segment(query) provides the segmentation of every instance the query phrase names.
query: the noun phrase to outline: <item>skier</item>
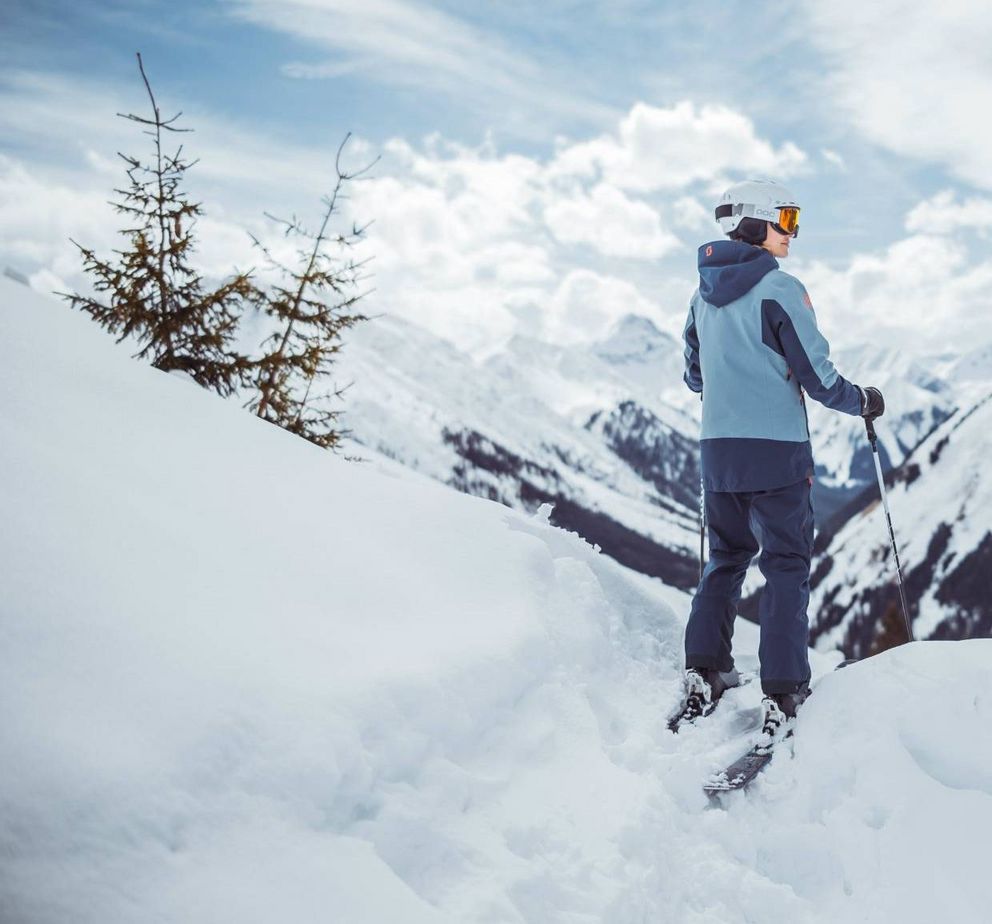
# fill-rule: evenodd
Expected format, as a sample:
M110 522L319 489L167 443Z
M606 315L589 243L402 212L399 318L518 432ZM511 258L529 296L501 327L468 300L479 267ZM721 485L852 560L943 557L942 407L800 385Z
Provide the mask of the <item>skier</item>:
M749 180L728 188L714 214L728 238L703 244L698 250L699 288L691 298L685 330L685 384L702 398L701 462L710 554L694 597L685 635L685 700L670 726L710 713L725 690L740 683L731 652L733 627L745 572L760 546L759 566L766 581L759 605L760 634L759 655L766 738L779 737L809 693L808 630L807 608L814 523L810 498L814 470L804 392L831 409L872 419L884 413L884 399L876 387L859 388L838 374L829 358L829 345L819 331L809 294L799 280L778 268L799 228L799 205L785 187L767 180Z

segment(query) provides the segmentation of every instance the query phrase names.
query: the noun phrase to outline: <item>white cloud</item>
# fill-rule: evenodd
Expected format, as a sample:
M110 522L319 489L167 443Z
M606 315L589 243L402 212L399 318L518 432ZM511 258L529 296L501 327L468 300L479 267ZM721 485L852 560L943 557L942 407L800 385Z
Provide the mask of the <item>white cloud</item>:
M838 152L828 149L822 149L821 153L824 160L841 171L846 171L846 164L844 159Z
M554 282L556 275L550 264L550 255L547 249L537 245L511 240L480 247L477 253L477 276L482 279L491 279L498 286L527 295L540 289L527 287L545 287Z
M364 139L352 138L346 160L353 167L382 156L369 178L351 185L340 216L341 228L372 221L367 240L353 253L356 259L370 258L372 296L363 305L367 313L392 312L426 326L469 350L482 349L526 326L574 339L597 337L618 315L641 309L663 324L669 310L681 314L692 284L667 268L656 265L684 248L672 229L708 227L710 214L686 189L665 188L644 198L618 165L624 162L646 174L647 151L636 146L634 125L654 118L642 105L619 125L616 136L591 142L607 152L588 173L564 167L573 153L589 149L582 143L563 145L548 159L499 152L490 138L475 147L450 142L435 133L416 146L396 137L375 150ZM43 75L24 75L0 84L0 131L16 138L29 131L35 109L46 114L45 155L28 167L23 159L8 158L0 168L0 180L10 191L0 215L0 246L38 280L48 271L83 289L78 256L67 240L70 235L106 253L115 244L118 221L105 201L124 176L114 150L139 151L145 140L112 112L141 109L142 99L109 87ZM332 172L333 151L289 144L192 106L184 119L198 131L185 138L190 156L201 159L189 176L192 194L204 204L205 214L198 227L197 266L209 277L225 276L234 268L261 267L263 257L249 246L248 230L260 236L283 261L293 262L294 244L263 218L263 211L315 221ZM678 148L677 132L689 132L687 149L700 140L699 121L711 118L709 109L688 120L682 118L693 109L668 111L667 150ZM625 280L611 278L611 264L618 256L636 263L624 265ZM751 133L757 158L779 156ZM798 166L803 159L782 151L783 162ZM688 273L693 247L684 247ZM716 121L734 122L725 109Z
M992 124L986 116L992 109L992 15L987 4L968 0L946 0L940 3L921 4L912 0L878 0L869 4L859 0L805 0L809 37L823 49L835 70L823 79L824 98L835 98L866 138L888 150L942 164L959 177L981 188L992 188L988 152L992 144Z
M653 207L605 182L593 183L562 177L553 165L518 155L499 156L488 143L473 149L434 137L420 150L397 138L387 143L382 166L386 177L364 184L354 194L353 209L376 217L375 246L378 290L389 293L387 307L426 325L472 350L483 349L518 325L569 341L599 337L619 316L634 310L659 318L661 301L646 298L633 283L582 267L589 262L586 247L605 258L620 257L653 261L681 246Z
M18 161L0 154L0 250L6 262L24 271L33 271L39 264L44 266L57 278L67 278L79 273L80 253L68 238L73 238L85 245L108 250L117 243L112 209L106 203L107 195L92 188L80 188L76 185L43 180Z
M552 173L559 176L590 177L599 175L620 188L644 192L683 189L695 182L712 182L730 172L738 175L759 174L783 178L803 171L808 156L790 141L777 150L767 141L757 136L753 123L742 113L724 106L703 106L699 109L691 102L683 101L670 108L661 108L642 103L635 104L620 123L617 135L603 135L589 141L561 146L551 167Z
M3 262L30 274L32 285L40 291L90 291L89 279L83 275L81 254L72 239L106 259L125 242L119 232L122 221L111 206L111 184L121 185L122 167L108 177L105 163L99 158L92 173L80 173L68 182L0 153L0 256ZM247 227L265 237L265 228L257 219L252 225L229 215L217 204L195 225L196 250L193 257L193 266L209 280L229 276L236 264L244 270L260 261L260 255L251 247ZM281 233L269 228L269 242L274 248L285 247ZM294 258L291 250L283 256Z
M659 314L657 306L649 300L630 282L583 269L574 269L565 276L551 298L545 316L544 336L555 343L571 343L604 337L618 320L629 313L640 314L657 319Z
M984 197L971 197L960 200L953 190L944 190L914 207L906 216L905 227L909 232L926 232L936 234L944 234L959 230L974 230L985 233L992 228L992 198Z
M692 196L684 196L675 200L671 205L672 220L675 225L694 231L716 232L712 207L708 208Z
M857 255L842 269L819 263L783 267L801 278L811 294L821 327L831 341L850 346L866 338L917 351L955 350L968 343L981 343L989 341L989 311L992 305L992 260L969 262L967 248L950 236L913 234L876 253Z
M581 192L569 197L554 198L545 208L544 217L551 231L559 241L568 244L591 244L600 252L608 256L649 259L661 257L680 246L679 240L663 227L657 211L641 201L632 200L617 188L605 183L598 183L587 193Z

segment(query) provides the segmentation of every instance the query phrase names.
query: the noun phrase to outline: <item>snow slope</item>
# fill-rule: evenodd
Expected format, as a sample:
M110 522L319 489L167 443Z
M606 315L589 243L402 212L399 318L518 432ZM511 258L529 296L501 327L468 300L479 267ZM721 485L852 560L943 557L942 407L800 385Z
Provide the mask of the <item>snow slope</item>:
M832 674L833 656L815 656L815 673L827 672L800 717L793 760L780 754L753 790L710 808L699 783L745 745L761 694L755 684L732 693L705 725L672 737L663 726L678 693L678 660L687 597L621 566L546 520L456 492L384 459L350 464L266 424L188 383L132 361L86 318L0 279L0 523L4 575L0 615L0 920L13 924L178 922L536 922L789 922L981 920L992 898L983 849L992 820L991 641L917 643ZM755 666L753 626L737 629L740 666Z

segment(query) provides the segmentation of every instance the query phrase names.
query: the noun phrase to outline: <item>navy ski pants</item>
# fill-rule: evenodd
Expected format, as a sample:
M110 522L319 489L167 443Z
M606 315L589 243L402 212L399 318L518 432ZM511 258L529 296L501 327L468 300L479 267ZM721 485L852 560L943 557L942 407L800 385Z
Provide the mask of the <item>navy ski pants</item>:
M685 635L686 667L716 668L723 672L733 669L732 635L745 572L760 547L759 567L766 580L759 604L760 637L759 652L762 690L766 694L792 692L810 679L808 656L808 618L809 580L814 526L809 479L780 488L749 492L705 492L705 508L708 525L709 557L693 601Z

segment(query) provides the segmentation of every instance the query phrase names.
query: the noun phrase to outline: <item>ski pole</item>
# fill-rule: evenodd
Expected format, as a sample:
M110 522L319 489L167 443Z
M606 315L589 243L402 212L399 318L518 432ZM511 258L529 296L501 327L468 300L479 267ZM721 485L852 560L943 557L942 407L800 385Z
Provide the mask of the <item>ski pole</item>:
M894 555L900 599L909 641L914 641L909 612L906 600L898 551L894 534L877 444L877 438L872 418L865 418L865 422L868 438L871 444L876 472L888 528L888 532Z

